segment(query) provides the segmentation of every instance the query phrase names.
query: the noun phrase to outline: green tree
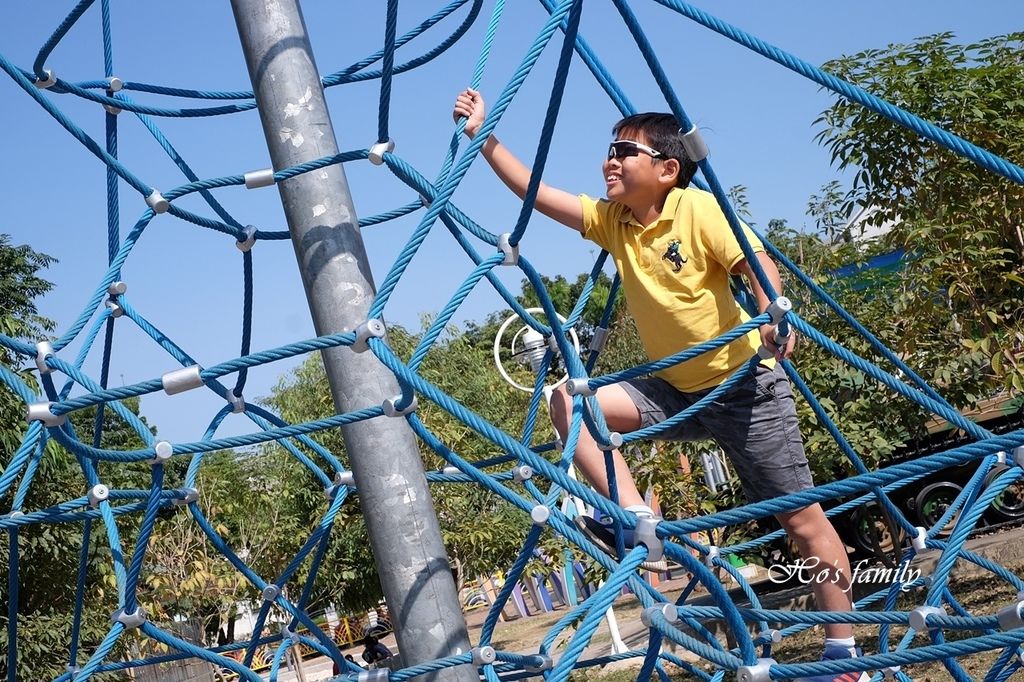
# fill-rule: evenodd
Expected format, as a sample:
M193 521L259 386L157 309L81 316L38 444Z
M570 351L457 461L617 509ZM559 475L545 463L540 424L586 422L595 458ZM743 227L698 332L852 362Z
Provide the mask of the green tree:
M510 566L528 530L528 519L495 495L471 483L433 485L434 504L453 567L460 581ZM524 427L529 397L508 387L494 368L491 351L498 316L467 331L451 328L432 347L419 371L423 377L486 419L518 437ZM377 603L382 598L376 568L369 553L366 530L357 502L346 502L334 526L326 563L333 569L320 572L314 598L319 605L335 602L341 609L353 613ZM294 535L301 540L327 507L318 482L276 444L265 447L257 457L269 463L261 468L280 495L272 502L290 507L284 516L295 520L301 530ZM320 356L316 354L280 381L265 403L289 422L305 421L335 414ZM432 402L421 398L417 414L437 438L464 458L474 462L499 456L498 448ZM390 345L401 357L408 358L422 336L393 325L389 330ZM348 466L347 455L338 430L316 434L315 439ZM446 464L424 444L420 444L426 470L437 470ZM553 438L546 417L542 417L537 442Z
M1024 205L1024 188L894 123L842 98L820 115L818 141L829 149L838 169L853 171L853 182L842 203L848 212L856 205L873 207L872 225L892 224L882 241L885 248L905 248L910 255L890 306L888 337L896 349L961 405L971 405L1001 389L1024 390L1024 243L1019 219ZM1020 59L1024 33L1014 33L966 45L956 44L950 32L836 59L824 68L1017 164L1024 160L1024 64Z

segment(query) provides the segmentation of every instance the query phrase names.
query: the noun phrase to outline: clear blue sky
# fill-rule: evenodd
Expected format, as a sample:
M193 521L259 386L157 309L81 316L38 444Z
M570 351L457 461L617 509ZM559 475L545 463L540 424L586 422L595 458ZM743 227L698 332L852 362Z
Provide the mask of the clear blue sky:
M757 224L778 216L801 227L808 197L836 175L825 151L814 144L812 122L831 100L816 85L654 3L638 2L636 8L689 115L702 127L717 174L725 185L745 184ZM0 231L60 260L46 274L57 286L40 304L41 312L57 321L59 334L77 317L106 268L105 167L74 140L11 80L0 76L0 127L4 132ZM238 356L241 322L241 258L232 238L164 215L153 220L123 270L131 304L206 367ZM721 0L702 8L812 63L941 31L952 31L965 43L1024 27L1024 4L1010 0L907 2L765 2ZM238 90L250 87L228 3L192 0L172 3L112 2L115 74L126 80L206 90ZM395 78L391 122L397 153L428 177L436 175L452 130L450 114L453 97L470 79L492 7L487 1L476 25L457 45L431 63ZM578 59L570 77L545 180L576 192L602 193L601 160L617 111ZM256 111L212 119L157 119L158 125L202 179L234 174L270 165ZM257 243L253 350L273 348L314 335L289 242ZM304 10L321 74L338 70L381 48L385 2L306 1ZM440 309L473 266L439 223L395 292L386 311L387 321L415 327L420 316ZM639 110L667 109L611 3L587 2L581 30ZM509 1L481 88L492 103L518 65L547 16L538 2ZM0 53L25 69L73 2L6 3L0 13ZM533 158L559 46L555 38L498 127L497 134L526 159ZM522 242L522 252L543 274L572 277L590 267L596 252L572 232L537 217ZM145 397L142 409L164 439L197 440L222 401L207 391ZM375 140L379 81L335 87L327 92L340 149L366 148ZM510 231L520 207L480 161L454 196L454 202L493 233ZM46 62L62 78L79 81L104 77L98 1ZM120 117L120 159L149 185L166 190L185 181L134 116ZM118 324L111 384L142 382L175 368L174 361L127 321ZM363 217L410 202L415 196L385 170L363 162L346 166L358 214ZM231 189L216 194L239 221L271 231L285 228L276 190ZM363 231L375 276L379 283L420 218L422 213ZM98 105L54 95L53 100L101 143L104 114ZM265 395L293 363L279 363L251 371L247 399ZM467 302L458 319L479 319L504 306L493 291L481 287ZM432 47L460 21L465 9L400 51L400 63ZM407 2L400 7L400 34L433 13L443 3ZM142 199L122 183L122 237L145 209ZM134 93L135 100L166 106L196 106ZM233 417L222 434L251 431L248 421ZM100 355L97 347L85 369L97 378ZM511 270L503 279L516 288L522 275ZM199 202L189 199L182 205L212 216Z

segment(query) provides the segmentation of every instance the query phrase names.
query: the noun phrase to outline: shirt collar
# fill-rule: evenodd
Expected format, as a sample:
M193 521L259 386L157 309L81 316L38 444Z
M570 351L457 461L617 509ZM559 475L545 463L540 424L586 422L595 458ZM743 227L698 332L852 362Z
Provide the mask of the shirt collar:
M679 203L683 195L684 189L676 187L671 189L665 200L663 208L657 222L674 219ZM637 227L646 228L633 215L629 209L623 211L620 217L621 222Z

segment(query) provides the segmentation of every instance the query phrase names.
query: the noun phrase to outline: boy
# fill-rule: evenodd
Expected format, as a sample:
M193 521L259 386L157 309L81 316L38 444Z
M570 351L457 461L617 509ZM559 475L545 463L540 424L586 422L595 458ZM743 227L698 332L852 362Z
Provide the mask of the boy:
M606 249L616 262L627 304L649 358L659 359L715 337L749 319L736 302L729 287L730 274L745 274L762 312L770 305L713 195L687 187L698 167L685 154L678 123L671 114L640 114L623 119L612 128L615 136L603 165L607 200L597 200L540 184L535 209ZM791 386L781 366L768 359L734 389L664 438L679 440L715 439L730 458L750 502L776 497L813 487L798 428ZM662 371L654 378L636 379L600 388L595 395L610 430L628 432L660 422L702 398L766 346L779 362L791 355L795 338L776 347L773 327L766 325L716 350ZM776 515L805 560L818 559L819 575L812 585L819 610L849 611L852 607L848 594L850 567L846 549L819 504ZM491 134L480 151L501 180L521 198L525 195L531 171ZM586 429L582 429L573 462L599 493L609 496L604 455ZM636 487L619 451L612 452L620 505L639 516L653 516ZM825 660L849 658L858 655L850 624L828 624L826 630ZM452 115L467 118L465 133L473 138L486 116L481 94L469 88L458 95ZM562 387L552 396L551 413L557 430L564 438L571 418L572 399ZM752 231L745 232L767 277L777 292L783 291L778 270ZM852 682L869 679L866 674L851 673L808 678L815 681ZM590 534L600 536L605 529L590 526ZM614 546L614 540L606 536L602 544Z

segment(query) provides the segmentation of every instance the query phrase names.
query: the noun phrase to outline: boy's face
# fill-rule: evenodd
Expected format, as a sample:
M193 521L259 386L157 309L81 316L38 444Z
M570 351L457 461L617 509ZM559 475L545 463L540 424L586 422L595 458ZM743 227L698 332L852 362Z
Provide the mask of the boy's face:
M610 148L609 153L602 166L606 185L606 195L609 200L617 201L629 206L639 202L648 201L663 191L659 179L662 173L662 163L655 158L656 150L651 149L645 136L639 131L621 130ZM639 143L639 146L628 142Z

